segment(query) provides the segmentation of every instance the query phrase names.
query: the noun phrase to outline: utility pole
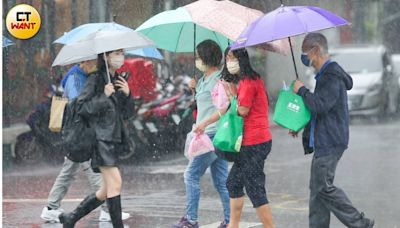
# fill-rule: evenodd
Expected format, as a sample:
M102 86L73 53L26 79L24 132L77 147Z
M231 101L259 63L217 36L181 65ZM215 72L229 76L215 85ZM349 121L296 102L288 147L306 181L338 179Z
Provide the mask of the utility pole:
M354 13L355 15L354 20L353 29L355 32L355 34L356 42L361 43L365 43L366 39L365 22L365 13L366 8L365 6L369 4L361 0L358 0L354 2L354 6L353 9L355 9Z
M72 28L75 28L77 24L77 0L72 0L71 3L71 7L72 23Z
M385 16L381 22L381 26L383 27L383 42L389 51L390 49L392 53L400 53L400 45L398 41L398 31L400 31L400 7L397 0L385 0L384 3L383 11Z
M107 0L90 0L89 6L90 22L96 23L100 22L104 22L109 19L107 5Z

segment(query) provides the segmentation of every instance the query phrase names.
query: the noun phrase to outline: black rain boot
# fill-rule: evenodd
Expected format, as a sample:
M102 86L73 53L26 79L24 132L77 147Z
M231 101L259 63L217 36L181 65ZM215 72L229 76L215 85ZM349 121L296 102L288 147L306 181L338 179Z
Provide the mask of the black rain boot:
M72 228L74 227L76 222L83 217L104 203L104 201L101 201L97 199L95 193L89 195L78 205L76 209L69 213L61 213L59 216L60 223L64 224L63 225L63 228Z
M112 223L114 228L122 228L124 227L122 222L121 215L121 200L120 195L110 198L107 198L107 203L111 219Z

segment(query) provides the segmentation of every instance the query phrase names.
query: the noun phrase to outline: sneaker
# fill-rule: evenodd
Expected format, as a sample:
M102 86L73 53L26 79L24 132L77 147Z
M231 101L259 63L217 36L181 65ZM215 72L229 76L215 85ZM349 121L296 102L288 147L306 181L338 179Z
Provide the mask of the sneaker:
M61 209L49 209L47 206L43 208L42 212L40 217L47 222L54 222L59 223L59 219L58 216L65 211Z
M173 228L180 227L180 223L181 225L186 219L186 217L182 217L177 224L176 224L172 226Z
M369 221L369 226L368 224L367 228L373 228L374 224L374 220L373 219Z
M227 228L228 224L227 225L226 221L225 221L221 222L221 224L217 227L220 228Z
M101 210L99 218L100 223L101 222L111 222L111 218L109 213L103 210ZM122 220L126 220L126 219L130 218L130 214L129 213L121 212L121 216Z
M186 217L182 217L179 222L175 225L174 224L173 228L199 228L198 222L195 222L194 224L189 221Z
M366 228L373 228L374 224L374 220L372 219L365 218L365 215L362 211L361 213L361 219L364 219L366 222Z
M374 220L373 219L369 219L365 218L366 222L366 228L373 228L374 224Z

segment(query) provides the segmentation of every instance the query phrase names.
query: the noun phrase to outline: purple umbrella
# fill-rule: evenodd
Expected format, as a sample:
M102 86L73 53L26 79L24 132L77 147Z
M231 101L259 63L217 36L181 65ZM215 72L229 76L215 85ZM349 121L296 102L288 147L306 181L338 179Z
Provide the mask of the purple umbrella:
M255 21L246 28L239 37L234 44L230 45L232 49L237 49L255 45L285 38L289 38L290 47L294 64L297 79L298 75L293 53L290 37L298 35L348 24L346 20L328 11L318 7L312 6L282 6L266 14Z

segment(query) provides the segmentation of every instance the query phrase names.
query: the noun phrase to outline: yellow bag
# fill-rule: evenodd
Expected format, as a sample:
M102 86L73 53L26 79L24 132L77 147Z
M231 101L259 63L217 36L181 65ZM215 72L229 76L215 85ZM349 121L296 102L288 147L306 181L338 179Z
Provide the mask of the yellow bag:
M50 114L49 127L50 131L55 132L59 132L61 131L63 118L64 112L65 107L68 102L68 99L64 97L54 96L53 95L52 100Z

